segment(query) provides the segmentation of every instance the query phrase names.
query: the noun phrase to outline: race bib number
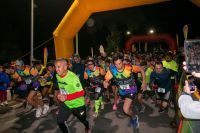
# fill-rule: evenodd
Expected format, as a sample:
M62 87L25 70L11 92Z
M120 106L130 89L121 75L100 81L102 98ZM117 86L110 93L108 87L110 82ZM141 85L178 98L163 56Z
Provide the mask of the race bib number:
M60 94L64 95L68 94L64 89L60 89Z
M120 89L124 90L129 89L130 89L130 87L127 83L126 85L120 85Z
M31 83L31 79L26 79L25 82L26 84L30 84Z
M102 88L99 87L95 88L95 92L100 93L101 89Z
M36 87L35 86L34 91L38 91L38 87Z
M158 88L157 92L158 91L160 93L165 93L165 88Z

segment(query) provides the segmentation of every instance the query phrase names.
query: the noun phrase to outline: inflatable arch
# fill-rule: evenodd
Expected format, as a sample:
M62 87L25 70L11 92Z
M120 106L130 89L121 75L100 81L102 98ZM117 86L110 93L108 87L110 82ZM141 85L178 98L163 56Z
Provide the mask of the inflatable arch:
M134 36L128 39L126 43L125 44L125 50L127 50L131 51L132 49L132 45L133 45L137 42L157 42L164 41L169 45L169 49L172 51L176 51L177 49L176 41L169 35L165 34L161 34L159 35L146 35Z
M148 4L152 4L162 2L169 1L167 0L74 0L74 1L70 8L56 29L53 34L55 47L56 57L57 58L62 58L60 57L69 58L74 52L73 39L78 31L79 31L84 24L92 13L105 11L119 9L137 6Z
M198 7L200 8L200 1L198 0L189 0Z

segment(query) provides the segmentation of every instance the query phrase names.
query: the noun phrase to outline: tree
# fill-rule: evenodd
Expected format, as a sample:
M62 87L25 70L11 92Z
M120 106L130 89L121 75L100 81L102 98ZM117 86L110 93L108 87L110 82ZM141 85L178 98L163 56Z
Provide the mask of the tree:
M112 31L111 34L106 37L107 42L107 46L106 51L109 53L114 52L118 52L120 48L121 50L122 48L122 46L120 45L122 41L120 40L122 40L121 33L122 32L116 31Z

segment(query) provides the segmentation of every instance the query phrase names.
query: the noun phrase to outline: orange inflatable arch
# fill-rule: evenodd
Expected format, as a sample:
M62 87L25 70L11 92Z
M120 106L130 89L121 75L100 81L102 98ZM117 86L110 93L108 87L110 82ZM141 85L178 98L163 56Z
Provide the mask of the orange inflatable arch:
M119 9L137 6L148 4L158 3L160 2L169 1L167 0L74 0L74 1L70 8L56 29L53 34L55 47L56 58L62 58L60 57L69 58L74 53L73 38L74 38L76 34L81 28L90 16L93 13L111 10Z

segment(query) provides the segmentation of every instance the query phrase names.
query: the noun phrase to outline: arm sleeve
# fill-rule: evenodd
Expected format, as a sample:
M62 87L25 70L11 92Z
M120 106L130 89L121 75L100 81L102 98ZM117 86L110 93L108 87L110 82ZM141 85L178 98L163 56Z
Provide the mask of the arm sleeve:
M84 90L82 90L71 94L69 94L66 96L66 100L71 100L84 96L85 92L84 94Z
M105 76L105 80L108 81L113 78L113 76L111 72L109 71L111 70L108 70Z
M185 118L194 119L200 119L200 102L198 101L193 101L191 96L189 95L181 95L178 100L178 103L182 114Z
M66 99L67 100L71 100L84 96L84 94L85 94L79 79L78 77L75 77L73 81L73 88L78 91L75 92L70 94L67 94Z
M84 79L87 80L88 79L88 75L85 71L84 73Z
M137 73L142 71L141 68L142 67L137 66L133 65L135 66L132 66L132 72Z

